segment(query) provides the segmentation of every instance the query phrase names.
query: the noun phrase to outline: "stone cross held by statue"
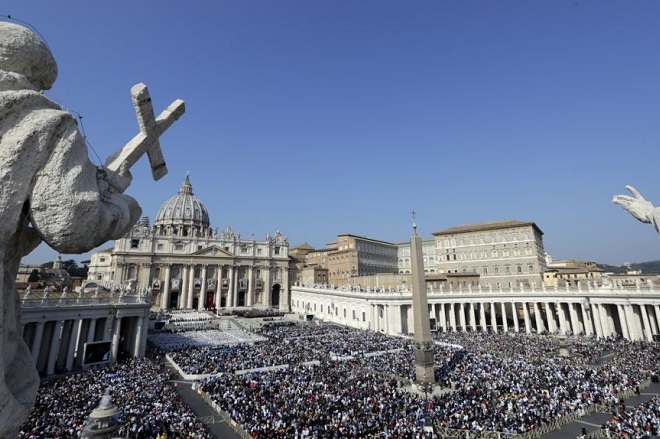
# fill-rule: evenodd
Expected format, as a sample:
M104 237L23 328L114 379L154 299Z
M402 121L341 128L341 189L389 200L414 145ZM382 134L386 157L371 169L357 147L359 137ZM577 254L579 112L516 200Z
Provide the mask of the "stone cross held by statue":
M146 152L149 160L154 180L158 180L167 174L167 167L160 147L159 138L185 111L184 101L178 99L171 104L155 119L150 96L146 85L141 83L131 87L132 99L138 121L140 132L121 149L107 160L105 165L107 169L117 172L125 163L129 169Z

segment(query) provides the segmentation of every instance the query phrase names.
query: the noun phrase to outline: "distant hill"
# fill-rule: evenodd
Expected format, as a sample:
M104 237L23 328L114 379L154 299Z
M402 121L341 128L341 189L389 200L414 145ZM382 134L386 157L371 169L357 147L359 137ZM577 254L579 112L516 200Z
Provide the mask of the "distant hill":
M615 266L604 264L597 264L598 267L607 272L610 272L618 274L624 274L630 270L639 271L643 274L660 274L660 259L655 261L651 261L638 263L631 263L624 266Z

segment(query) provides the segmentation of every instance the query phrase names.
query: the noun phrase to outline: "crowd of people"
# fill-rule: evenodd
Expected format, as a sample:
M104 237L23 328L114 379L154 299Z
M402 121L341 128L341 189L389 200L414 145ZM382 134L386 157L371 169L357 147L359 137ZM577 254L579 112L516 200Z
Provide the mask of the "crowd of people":
M84 429L86 420L91 412L97 408L104 394L108 393L116 406L120 408L122 425L116 436L139 439L156 438L163 439L167 438L208 439L212 438L195 415L183 401L168 380L168 372L157 363L148 358L133 358L125 362L117 363L100 370L91 370L55 379L50 382L42 383L38 392L36 403L27 422L22 426L18 439L52 438L65 439L80 438Z
M507 333L438 333L434 335L435 378L438 384L435 392L409 391L415 378L414 341L410 338L328 324L301 322L292 326L264 327L258 335L241 329L208 329L148 334L151 346L170 357L185 374L206 376L199 386L253 438L290 437L417 438L428 425L474 431L497 431L516 435L550 424L561 417L584 413L593 404L619 407L621 393L638 388L644 379L658 374L660 349L653 343L620 339L563 338ZM56 437L77 437L88 414L96 407L104 391L108 389L127 421L122 431L133 437L208 437L192 413L180 401L158 365L146 359L135 359L98 371L88 371L42 386L34 412L19 438ZM613 418L606 428L610 431L626 432L631 435L658 431L660 401L656 400Z
M644 439L652 437L656 437L660 435L660 396L656 396L649 401L636 407L629 411L624 410L615 416L605 424L605 430L607 431L621 434L630 439Z
M499 431L504 433L519 434L547 425L562 417L583 413L593 404L615 405L619 403L619 394L635 388L660 365L660 350L650 343L608 339L597 341L574 337L570 339L570 355L558 355L560 344L555 338L514 334L470 333L438 334L437 339L443 343L436 351L436 379L454 392L432 395L427 403L419 395L403 391L396 381L384 379L382 373L395 373L406 380L415 375L410 345L372 355L356 355L346 359L322 356L322 366L298 366L283 370L267 371L240 376L222 373L209 377L202 387L238 421L255 437L263 437L321 435L359 437L366 425L394 437L409 437L419 430L420 412L429 417L432 423L450 428L477 431ZM362 332L341 327L341 345L346 352L361 352ZM287 340L315 340L306 327L297 327ZM326 335L316 349L324 346L329 353L334 339ZM303 407L313 414L300 419ZM605 353L611 354L606 361L596 365ZM344 422L345 419L359 419L358 425ZM379 413L374 419L366 413ZM379 403L377 409L370 398ZM385 347L398 346L384 343ZM242 400L251 404L238 404ZM320 330L333 331L328 327Z

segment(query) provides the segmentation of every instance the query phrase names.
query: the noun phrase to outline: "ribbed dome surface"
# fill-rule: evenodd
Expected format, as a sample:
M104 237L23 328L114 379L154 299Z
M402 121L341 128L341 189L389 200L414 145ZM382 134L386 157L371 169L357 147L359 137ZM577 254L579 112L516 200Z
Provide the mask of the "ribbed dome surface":
M164 203L157 215L154 226L165 225L182 224L196 226L203 228L208 227L210 223L207 210L203 203L193 195L192 186L188 174L177 195L174 196Z

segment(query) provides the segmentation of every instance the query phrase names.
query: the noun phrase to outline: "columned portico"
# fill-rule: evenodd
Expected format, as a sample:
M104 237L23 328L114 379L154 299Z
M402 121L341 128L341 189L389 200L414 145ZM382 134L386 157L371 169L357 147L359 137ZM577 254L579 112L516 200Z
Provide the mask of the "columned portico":
M587 291L553 290L541 292L531 290L509 291L500 294L496 291L438 292L428 292L429 308L436 318L440 330L451 331L474 331L478 330L507 331L523 331L522 321L525 333L532 333L534 324L538 333L546 330L555 334L558 328L562 333L581 333L599 338L618 335L631 340L645 339L650 340L657 331L660 320L660 290L622 291L613 288L598 289L590 288L588 297L581 295ZM411 298L410 293L405 291L393 291L353 290L337 288L294 286L292 290L292 312L300 312L297 303L303 302L312 306L316 303L340 302L346 307L349 318L345 319L340 315L332 321L352 326L382 328L378 324L364 323L354 323L351 318L354 309L357 314L365 306L360 303L365 300L376 315L376 321L381 320L385 323L382 327L389 333L399 333L409 326L409 319L399 319L408 312ZM377 310L382 306L387 311L379 318ZM533 305L534 321L530 314Z
M199 296L198 305L197 310L202 311L206 308L207 288L207 276L208 266L203 264L202 269L202 274L201 272L202 277L201 282Z
M192 264L188 266L187 286L186 301L186 306L185 304L186 309L192 309L193 307L194 298L195 290L194 292L195 270L195 265Z
M170 309L170 294L171 272L171 264L165 264L165 278L161 285L162 290L161 303L161 309Z

